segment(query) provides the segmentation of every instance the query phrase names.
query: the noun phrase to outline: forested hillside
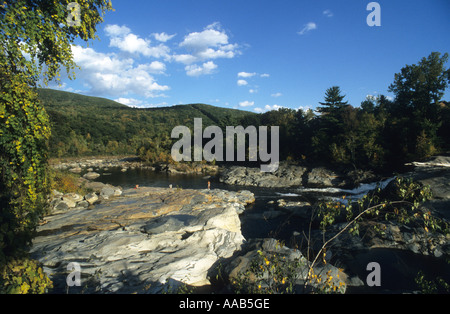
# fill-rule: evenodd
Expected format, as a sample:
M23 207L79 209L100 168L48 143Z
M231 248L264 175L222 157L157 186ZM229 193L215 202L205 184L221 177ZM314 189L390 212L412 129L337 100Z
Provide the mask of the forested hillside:
M159 158L166 159L172 145L171 132L176 125L185 125L192 128L194 118L202 118L204 126L213 125L224 126L237 124L247 115L252 116L257 115L246 111L215 107L203 104L178 105L173 107L140 109L129 107L107 99L48 89L39 89L39 96L50 117L52 128L52 136L50 142L50 155L55 157L113 154L134 154L139 153L149 161L155 161Z
M260 114L237 110L221 108L203 104L180 105L171 107L143 109L131 108L109 100L53 90L40 90L39 95L52 121L52 134L50 149L52 156L68 156L114 154L136 154L150 162L170 162L170 150L174 141L170 137L171 130L178 125L186 125L192 129L194 118L203 118L203 126L216 125L224 130L225 126L280 126L280 158L329 166L378 170L398 170L405 162L423 159L438 153L447 153L450 149L450 104L442 99L450 79L450 70L445 67L449 55L433 52L417 64L407 65L394 75L394 80L387 89L395 95L394 99L381 95L365 99L359 104L349 104L338 86L332 86L325 91L324 101L319 103L316 112L284 108Z

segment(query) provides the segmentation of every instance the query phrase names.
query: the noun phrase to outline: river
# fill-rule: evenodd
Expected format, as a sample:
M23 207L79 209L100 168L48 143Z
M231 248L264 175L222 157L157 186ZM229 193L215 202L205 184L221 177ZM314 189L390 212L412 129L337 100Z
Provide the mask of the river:
M255 196L255 203L249 206L241 216L242 232L246 239L272 237L283 241L289 247L302 247L304 239L303 231L307 232L310 220L301 217L284 214L275 215L269 219L265 217L265 213L274 213L277 206L277 200L282 198L288 201L313 201L324 198L342 200L343 195L351 196L355 199L364 195L379 184L384 188L393 178L388 179L380 183L364 184L353 190L330 188L266 188L233 186L220 183L216 178L197 175L167 174L146 169L130 169L125 172L111 167L95 180L124 188L133 188L137 185L141 186L168 187L188 189L203 189L207 188L209 180L212 188L236 191L244 189L253 192ZM372 249L358 253L349 260L332 261L336 266L345 268L346 272L361 279L362 286L348 288L348 293L409 293L419 290L413 279L421 269L430 280L440 276L450 283L450 264L443 258L438 258L416 254L411 252L393 249ZM369 273L366 269L367 263L376 261L381 265L381 287L369 287L365 285L366 278Z

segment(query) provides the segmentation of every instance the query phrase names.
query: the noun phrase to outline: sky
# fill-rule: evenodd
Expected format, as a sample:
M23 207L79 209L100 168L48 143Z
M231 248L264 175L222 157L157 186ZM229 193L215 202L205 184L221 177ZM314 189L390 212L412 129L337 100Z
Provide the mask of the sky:
M115 11L106 12L103 23L97 26L98 40L88 42L76 41L72 48L74 60L81 70L77 70L75 81L64 78L60 86L52 85L48 87L111 99L127 105L141 108L170 106L179 104L202 103L228 108L235 108L255 112L263 112L284 107L295 109L315 109L324 99L326 89L339 85L349 104L357 107L369 95L394 97L387 89L404 65L416 64L433 51L450 53L450 0L378 0L380 26L368 26L368 20L375 21L373 7L368 9L369 0L161 0L111 0ZM443 99L450 100L450 92L448 88Z

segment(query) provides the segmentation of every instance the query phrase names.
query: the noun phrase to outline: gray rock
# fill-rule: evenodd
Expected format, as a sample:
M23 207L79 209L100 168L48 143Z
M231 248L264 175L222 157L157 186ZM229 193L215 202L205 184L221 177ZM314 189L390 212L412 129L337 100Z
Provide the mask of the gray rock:
M84 200L81 201L76 204L76 207L79 207L87 209L89 207L90 203Z
M238 198L245 203L244 196L248 193L238 193L216 190L180 190L144 187L137 190L128 188L121 196L95 206L97 210L87 211L80 207L57 215L46 217L46 223L38 227L38 236L34 239L30 254L44 264L44 269L53 281L55 286L55 291L64 292L68 289L65 282L68 262L78 262L81 268L83 293L131 293L135 292L160 293L170 288L175 291L179 284L204 285L209 283L209 271L218 260L229 258L244 244L238 212L244 205L237 202ZM247 195L250 201L254 199L254 195Z
M337 178L339 178L338 174L330 170L321 167L319 168L314 168L309 172L307 174L307 184L308 186L319 187L332 187L337 185L342 182Z
M72 197L68 196L63 196L62 200L61 202L65 203L69 208L73 208L76 207L76 202Z
M99 199L96 193L90 193L86 195L85 195L84 199L91 205L95 204L98 200Z
M64 212L70 209L69 205L64 201L60 200L59 199L53 207L53 209L52 213L54 214L60 212Z
M82 172L82 168L78 167L74 167L76 168L72 168L68 170L73 173L77 173L77 174Z
M172 216L167 216L156 219L147 224L142 227L142 232L149 234L155 234L167 232L171 232L178 231L187 226L195 219L195 216L189 215L170 215Z
M89 172L87 173L82 177L89 180L93 180L101 176L99 175L101 174L99 174L95 172Z
M78 194L74 193L68 193L63 195L62 199L69 202L73 202L75 203L80 201L84 198Z
M302 186L321 187L344 186L346 183L343 176L333 171L323 168L316 168L308 169L302 166L294 165L285 162L281 162L278 169L273 172L262 172L260 168L254 168L235 166L229 167L222 170L219 177L219 181L228 184L232 185L255 186L272 188L275 187L285 187Z
M111 186L107 185L101 189L100 196L105 199L110 199L108 198L114 196L115 192L115 188Z

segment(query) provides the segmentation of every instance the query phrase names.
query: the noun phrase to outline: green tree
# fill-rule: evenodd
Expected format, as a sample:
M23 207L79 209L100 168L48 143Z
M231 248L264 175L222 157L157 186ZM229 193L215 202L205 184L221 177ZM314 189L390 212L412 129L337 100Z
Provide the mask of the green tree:
M426 58L422 58L418 64L408 65L402 68L400 72L395 74L394 81L389 87L389 91L395 93L395 99L394 104L391 108L392 121L398 120L401 121L406 129L404 133L405 137L402 147L406 154L406 159L412 159L428 157L437 151L439 147L439 139L436 133L440 127L441 123L439 119L439 102L443 96L450 80L450 69L445 67L449 57L448 52L441 56L440 52L433 52Z
M324 102L320 102L321 106L316 109L321 115L317 117L316 126L317 130L312 140L313 149L316 157L321 159L325 162L336 162L340 163L348 159L345 155L345 150L342 137L344 131L343 116L343 110L349 106L347 101L343 101L345 97L338 86L334 86L327 89L325 95Z
M112 8L110 0L93 0L79 1L80 13L80 26L70 26L67 20L68 14L67 6L70 1L20 0L2 0L0 4L0 169L0 268L4 268L9 259L19 254L26 245L30 243L36 227L46 208L46 199L49 188L47 161L48 141L50 134L49 119L43 107L39 102L36 89L38 80L42 78L44 84L54 79L58 80L61 67L65 69L70 77L74 76L72 72L76 66L72 58L71 45L77 37L85 41L95 38L96 25L102 21L102 15Z
M322 107L318 107L317 110L319 113L326 114L332 114L336 113L336 111L343 108L348 105L348 101L343 101L345 97L345 95L341 95L341 91L339 86L334 86L332 87L327 89L326 91L325 98L325 102L319 102Z

